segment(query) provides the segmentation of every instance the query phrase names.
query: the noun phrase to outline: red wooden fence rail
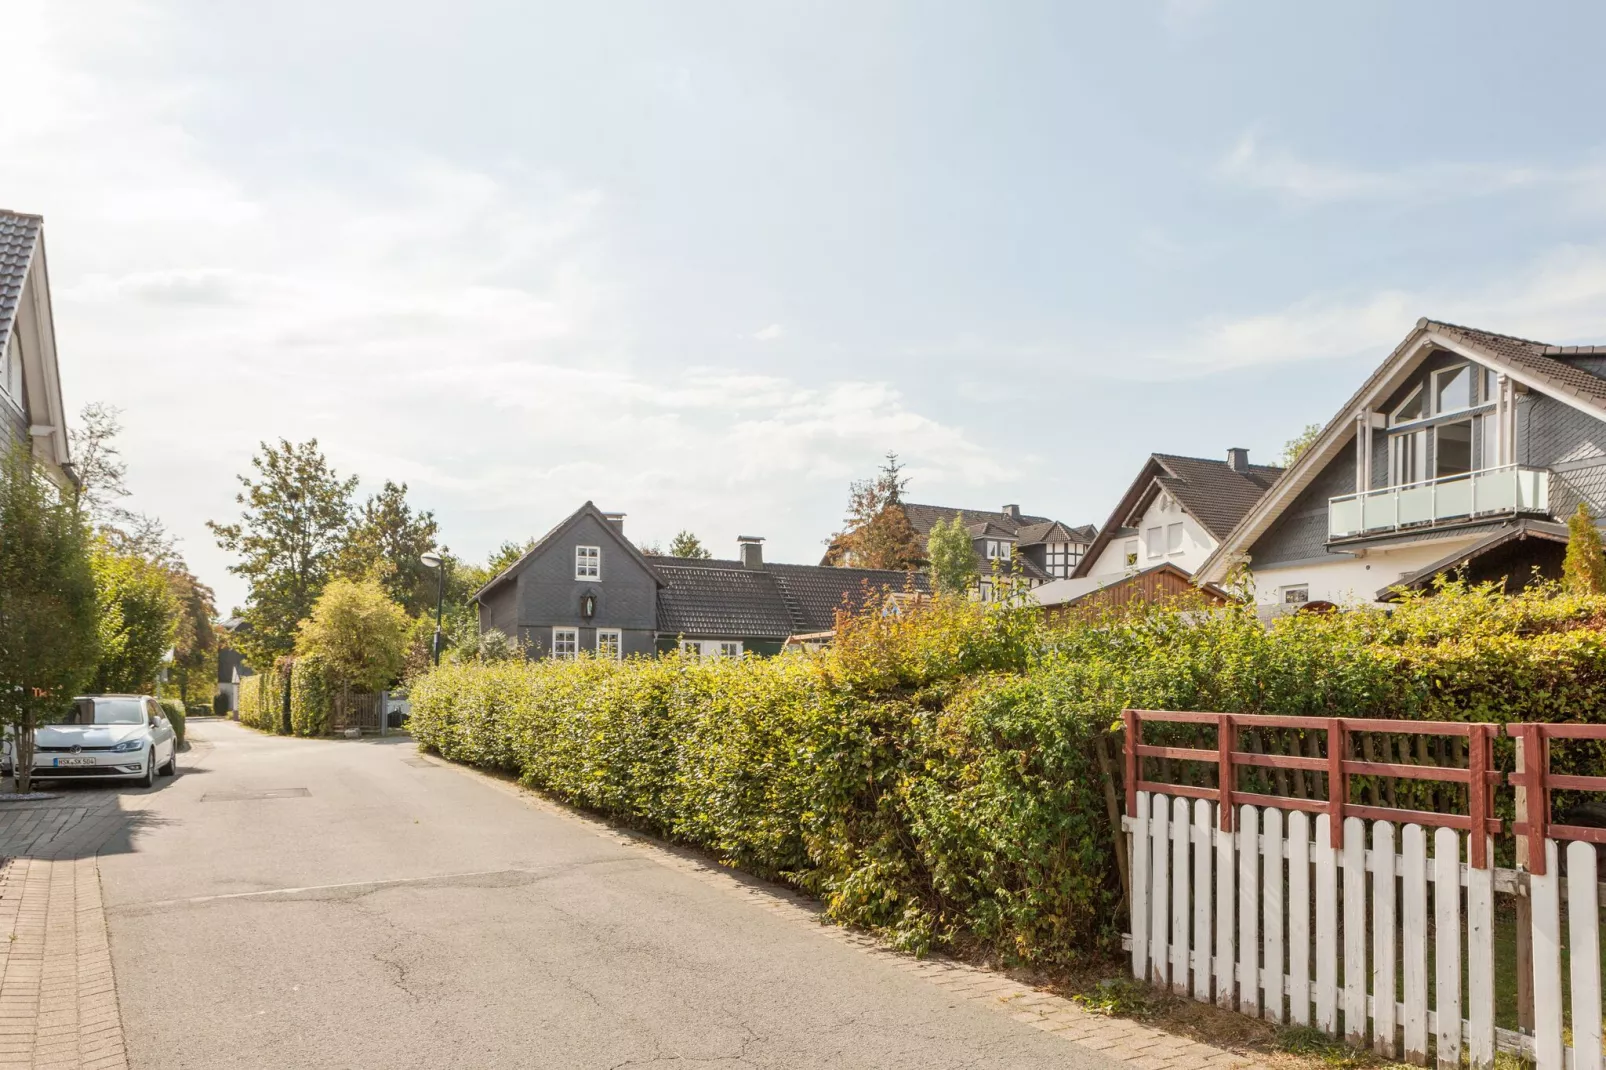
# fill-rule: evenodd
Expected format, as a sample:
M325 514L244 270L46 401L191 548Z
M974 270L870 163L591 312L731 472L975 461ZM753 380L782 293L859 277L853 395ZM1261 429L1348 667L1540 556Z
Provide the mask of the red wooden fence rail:
M1606 740L1606 725L1524 723L1506 725L1507 734L1519 741L1519 768L1507 777L1511 786L1526 790L1526 806L1519 808L1517 820L1513 822L1513 833L1528 838L1527 864L1530 872L1537 875L1546 874L1547 858L1544 843L1546 837L1606 844L1606 828L1553 823L1551 793L1555 790L1606 792L1606 776L1582 776L1557 774L1550 771L1550 742L1557 739Z
M1127 709L1123 714L1126 727L1125 752L1126 809L1129 816L1136 814L1136 796L1139 790L1218 801L1221 829L1231 832L1235 805L1246 804L1330 814L1331 847L1343 847L1343 818L1381 819L1498 835L1503 823L1492 815L1490 786L1500 782L1500 774L1492 768L1491 739L1498 727L1492 724L1272 716L1206 712ZM1349 778L1359 774L1468 785L1469 813L1462 815L1349 803ZM1355 760L1350 757L1348 737L1351 731L1462 737L1469 743L1468 769ZM1328 773L1328 800L1289 798L1236 790L1236 769L1247 766ZM1236 732L1241 728L1283 728L1326 732L1326 758L1263 754L1238 750ZM1218 769L1218 786L1214 788L1142 780L1142 759L1148 757L1215 763ZM1144 745L1142 733L1144 722L1210 724L1218 729L1215 749ZM1469 835L1470 865L1480 869L1489 867L1486 835ZM1597 782L1602 786L1585 790L1606 790L1606 778L1548 777L1552 787L1583 787L1571 781ZM1578 726L1528 726L1553 729ZM1596 835L1606 830L1583 830Z

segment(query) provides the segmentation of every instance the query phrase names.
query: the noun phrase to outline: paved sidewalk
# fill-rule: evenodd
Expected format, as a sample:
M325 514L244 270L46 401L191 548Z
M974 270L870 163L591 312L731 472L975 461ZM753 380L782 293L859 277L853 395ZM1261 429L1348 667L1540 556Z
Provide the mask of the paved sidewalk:
M0 877L0 929L8 938L0 947L0 1067L124 1069L127 1065L95 858L89 854L75 859L18 858L8 863Z
M51 800L0 804L0 908L0 1068L111 1070L128 1066L114 981L96 853L107 847L126 847L125 838L141 822L142 795L75 785Z

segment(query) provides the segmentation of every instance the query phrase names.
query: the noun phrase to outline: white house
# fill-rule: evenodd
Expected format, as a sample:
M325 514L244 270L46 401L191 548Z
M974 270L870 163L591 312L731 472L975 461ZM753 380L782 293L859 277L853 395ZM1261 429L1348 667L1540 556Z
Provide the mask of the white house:
M1421 587L1446 569L1462 569L1471 580L1495 579L1517 588L1535 574L1558 576L1566 539L1565 519L1583 502L1599 517L1606 511L1606 346L1559 346L1423 319L1337 413L1289 471L1242 519L1196 571L1196 581L1219 583L1238 562L1253 569L1257 601L1270 612L1320 602L1343 604L1386 602L1399 585Z
M41 217L0 210L0 446L11 440L31 443L33 454L47 476L64 489L72 484L66 413L59 378L42 221Z
M1279 467L1249 464L1248 450L1233 448L1223 461L1154 453L1150 456L1068 580L1046 584L1033 592L1041 605L1063 605L1166 565L1191 576L1243 516L1283 474Z

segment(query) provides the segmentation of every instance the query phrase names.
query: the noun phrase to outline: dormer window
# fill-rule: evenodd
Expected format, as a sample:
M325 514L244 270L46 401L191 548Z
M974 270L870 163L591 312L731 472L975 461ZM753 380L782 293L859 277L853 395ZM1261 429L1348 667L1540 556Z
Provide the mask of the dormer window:
M594 546L575 546L575 580L600 580L600 547Z
M987 539L985 543L985 556L989 561L996 560L1008 561L1011 555L1010 542L1003 540Z

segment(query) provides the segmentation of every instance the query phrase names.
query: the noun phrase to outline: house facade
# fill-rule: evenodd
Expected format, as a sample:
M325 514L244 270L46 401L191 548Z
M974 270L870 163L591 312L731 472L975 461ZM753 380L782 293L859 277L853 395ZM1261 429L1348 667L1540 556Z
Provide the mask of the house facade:
M978 590L982 601L993 600L994 572L1011 575L1031 587L1069 577L1083 561L1098 532L1092 525L1071 525L1045 517L1023 514L1018 504L1007 504L997 511L905 503L901 507L920 539L927 540L935 523L951 521L956 515L962 518L971 537L977 558Z
M1282 475L1281 467L1251 464L1247 450L1234 448L1221 460L1162 454L1151 454L1099 532L1080 564L1067 578L1046 584L1032 594L1045 607L1072 605L1099 595L1099 602L1150 600L1172 594L1178 577L1187 580L1207 560L1242 517Z
M1270 612L1287 611L1314 603L1363 604L1387 602L1399 586L1423 586L1447 569L1520 587L1534 573L1557 575L1566 540L1565 521L1582 501L1599 517L1606 512L1606 346L1559 346L1423 319L1342 407L1288 473L1242 520L1200 568L1197 579L1217 583L1240 562L1252 568L1258 603Z
M611 658L681 650L715 658L779 653L792 637L830 632L840 608L858 609L890 592L930 593L925 576L890 571L772 563L764 561L761 536L739 536L737 560L684 559L642 554L623 534L624 515L603 513L588 501L476 594L481 632L495 628L516 639L530 657L572 658L582 653Z
M66 413L59 379L42 218L0 209L0 446L19 441L30 444L34 457L49 478L64 490L75 483L70 461Z

